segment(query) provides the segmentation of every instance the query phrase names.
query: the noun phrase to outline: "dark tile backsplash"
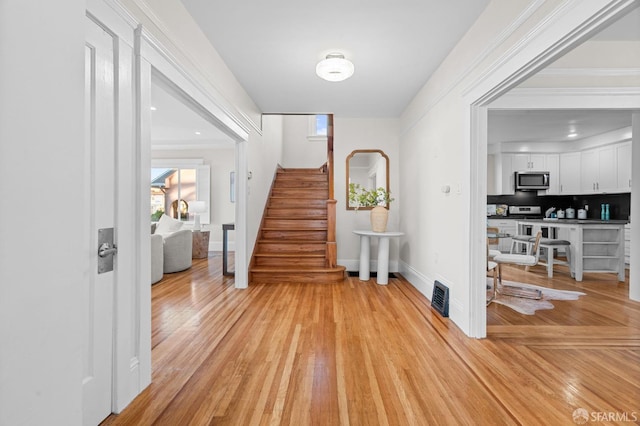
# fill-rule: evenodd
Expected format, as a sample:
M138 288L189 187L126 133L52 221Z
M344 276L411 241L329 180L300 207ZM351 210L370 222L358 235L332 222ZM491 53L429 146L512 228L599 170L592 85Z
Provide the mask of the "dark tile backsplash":
M630 213L630 193L618 194L566 195L560 195L538 196L535 192L529 191L519 191L514 195L504 195L500 196L492 195L487 197L487 204L500 204L524 206L533 205L535 206L540 205L543 213L550 207L556 207L557 210L564 210L569 207L575 208L577 216L577 210L587 205L590 207L587 213L587 218L592 219L600 219L600 214L601 204L610 204L610 219L615 220L628 220Z

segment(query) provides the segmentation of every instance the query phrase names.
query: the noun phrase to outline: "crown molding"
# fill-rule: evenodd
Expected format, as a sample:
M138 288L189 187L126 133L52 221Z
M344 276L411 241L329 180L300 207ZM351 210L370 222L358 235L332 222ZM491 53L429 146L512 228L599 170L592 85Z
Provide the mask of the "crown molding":
M591 77L635 77L640 76L640 68L555 68L549 67L538 72L535 76L548 76Z
M490 109L611 109L640 109L640 87L578 87L572 88L562 87L550 88L516 88L503 95L489 105Z

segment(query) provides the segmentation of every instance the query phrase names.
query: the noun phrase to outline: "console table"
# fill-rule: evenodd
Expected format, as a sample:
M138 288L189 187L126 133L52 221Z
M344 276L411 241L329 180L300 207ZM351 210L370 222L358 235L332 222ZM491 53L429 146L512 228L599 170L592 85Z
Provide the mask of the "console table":
M228 230L235 230L235 223L231 223L222 225L223 233L223 275L234 275L234 272L228 272Z
M402 232L385 232L381 233L368 230L355 230L353 233L360 236L360 251L359 274L359 280L366 281L370 279L370 243L371 237L376 237L379 239L378 252L377 275L376 283L380 285L384 285L388 284L389 254L389 239L392 237L398 237L405 234Z

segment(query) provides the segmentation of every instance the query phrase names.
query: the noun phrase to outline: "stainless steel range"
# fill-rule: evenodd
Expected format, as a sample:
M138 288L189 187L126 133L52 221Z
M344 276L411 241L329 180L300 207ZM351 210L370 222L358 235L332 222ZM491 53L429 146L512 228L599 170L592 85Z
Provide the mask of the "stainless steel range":
M540 206L509 206L509 216L513 216L518 218L527 219L537 219L542 218L542 212Z

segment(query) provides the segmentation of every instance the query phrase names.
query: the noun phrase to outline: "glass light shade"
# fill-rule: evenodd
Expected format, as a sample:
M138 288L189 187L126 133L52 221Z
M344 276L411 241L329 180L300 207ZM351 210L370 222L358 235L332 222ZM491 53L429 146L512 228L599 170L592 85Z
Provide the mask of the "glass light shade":
M192 213L204 213L206 210L206 206L204 201L192 201L189 205L189 211Z
M319 62L316 67L316 73L319 77L331 82L337 82L345 80L352 76L355 69L353 63L346 59L342 54L333 53L328 55L325 59Z

